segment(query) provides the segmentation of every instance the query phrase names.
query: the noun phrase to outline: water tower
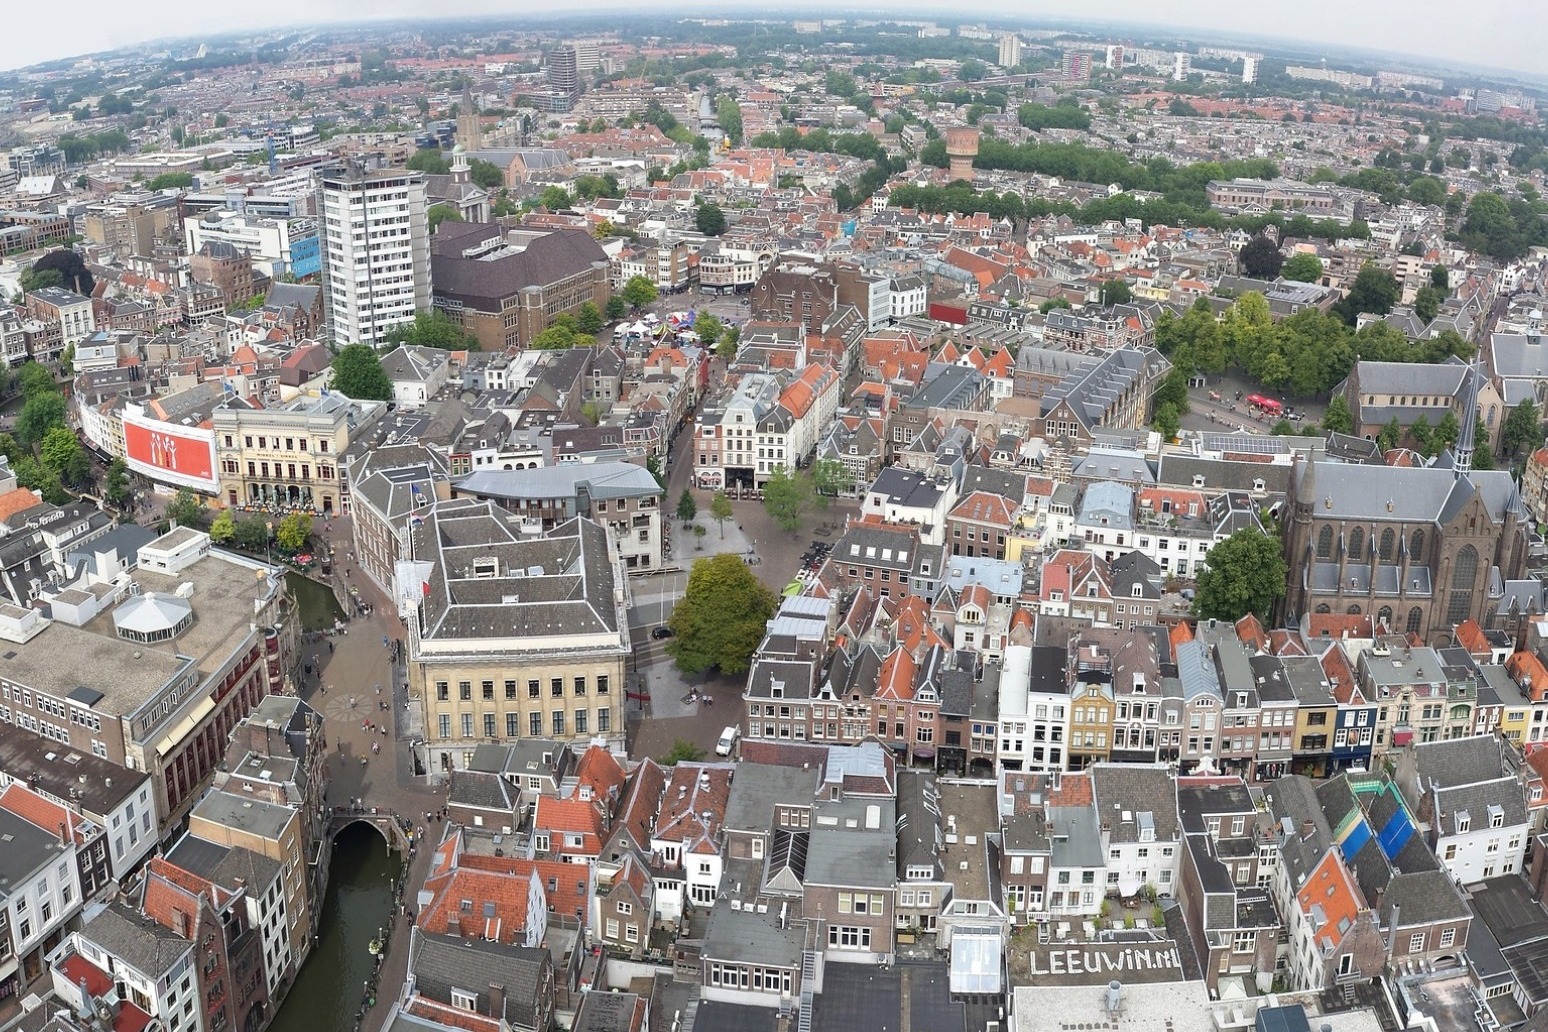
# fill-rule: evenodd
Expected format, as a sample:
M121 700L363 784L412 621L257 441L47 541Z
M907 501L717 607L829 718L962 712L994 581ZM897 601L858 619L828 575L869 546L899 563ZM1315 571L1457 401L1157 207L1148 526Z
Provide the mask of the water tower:
M972 127L949 128L946 132L946 150L949 161L949 171L952 179L970 181L974 178L973 161L979 150L979 129Z

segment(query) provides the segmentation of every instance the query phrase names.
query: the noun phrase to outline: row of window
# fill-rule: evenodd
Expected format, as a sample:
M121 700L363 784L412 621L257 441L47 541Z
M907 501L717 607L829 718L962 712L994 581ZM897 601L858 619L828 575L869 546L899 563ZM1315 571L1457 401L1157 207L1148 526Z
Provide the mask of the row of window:
M578 709L573 712L573 735L591 734L590 710ZM491 739L499 737L497 713L483 713L482 718L482 737ZM564 736L571 733L567 728L567 713L560 711L551 713L549 722L554 736ZM519 713L506 713L504 725L504 737L516 738L521 736L520 717ZM533 738L544 735L544 721L542 712L528 713L527 734ZM595 730L599 733L611 732L611 712L608 707L596 710ZM467 740L475 737L474 714L462 713L460 719L460 737ZM451 714L440 714L438 720L439 739L446 740L453 738Z
M493 701L496 697L496 683L493 679L480 681L479 694L482 701ZM588 694L588 676L578 675L572 679L573 694L579 698ZM561 677L551 677L549 687L550 697L561 698L565 696L565 679ZM503 697L507 700L516 700L518 696L518 680L506 678L503 683ZM460 701L473 701L473 682L466 680L458 681L458 697ZM600 674L595 677L595 690L597 695L608 695L610 691L610 675ZM536 699L541 697L541 680L533 677L526 682L527 698ZM448 681L435 681L436 700L449 702L450 686Z

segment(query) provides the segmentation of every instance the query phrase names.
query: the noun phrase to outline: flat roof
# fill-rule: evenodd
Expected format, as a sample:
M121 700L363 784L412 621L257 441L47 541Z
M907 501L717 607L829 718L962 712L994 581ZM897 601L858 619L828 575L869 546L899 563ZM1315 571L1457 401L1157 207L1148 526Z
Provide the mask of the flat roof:
M88 816L104 818L137 793L151 780L148 773L128 769L103 758L81 752L9 723L0 723L0 770L6 777L64 805L78 807ZM78 790L79 797L71 797Z
M192 815L226 827L240 830L276 840L297 811L289 807L215 789L204 796L194 808Z
M956 899L985 900L994 898L999 893L991 893L988 837L998 832L999 824L995 789L993 785L964 784L937 780L937 785L945 846L943 857L944 879L954 885ZM955 817L957 842L953 843L948 820Z
M175 596L181 584L191 584L194 619L189 628L170 641L147 643L119 639L112 617L117 606L106 609L80 628L57 620L25 644L0 642L0 671L8 680L62 697L81 687L102 693L94 707L99 712L125 716L134 713L182 670L190 659L205 676L224 664L239 644L248 638L257 601L267 599L274 589L260 571L263 565L215 551L172 575L136 568L131 577L142 591Z
M1079 1029L1103 1029L1109 1032L1216 1032L1208 992L1203 981L1177 981L1148 984L1140 991L1125 985L1120 988L1117 1010L1111 1012L1106 1008L1107 984L1106 979L1099 985L1075 986L1017 986L1012 993L1012 1029L1016 1032L1068 1032Z

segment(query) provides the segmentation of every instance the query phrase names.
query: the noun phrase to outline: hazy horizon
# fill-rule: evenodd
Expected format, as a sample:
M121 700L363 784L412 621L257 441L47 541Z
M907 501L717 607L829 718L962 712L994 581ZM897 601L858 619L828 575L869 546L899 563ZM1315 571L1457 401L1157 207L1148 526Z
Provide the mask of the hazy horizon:
M1368 0L1359 4L1321 0L1269 7L1205 0L1163 13L1152 4L1129 0L1090 0L1078 5L993 3L970 14L938 9L932 16L947 20L1034 22L1042 18L1071 22L1123 21L1148 24L1207 40L1213 36L1246 34L1298 44L1402 53L1442 65L1465 65L1548 78L1542 42L1548 38L1548 5L1516 0L1485 0L1468 8L1466 19L1454 18L1455 5L1435 0ZM152 16L145 5L127 5L106 0L79 0L69 19L70 34L51 32L59 18L34 6L12 14L13 31L0 42L0 70L10 70L165 39L196 39L200 36L312 27L327 28L384 21L472 17L508 19L513 26L542 23L542 17L518 16L505 0L438 0L433 6L420 0L271 0L263 9L212 7L201 0L160 0ZM932 17L928 4L888 5L857 3L841 8L798 2L780 8L780 13L856 16ZM749 7L743 0L713 0L686 8L665 7L658 12L665 18L684 14L770 17L769 9ZM576 0L563 11L564 17L626 10L615 0Z

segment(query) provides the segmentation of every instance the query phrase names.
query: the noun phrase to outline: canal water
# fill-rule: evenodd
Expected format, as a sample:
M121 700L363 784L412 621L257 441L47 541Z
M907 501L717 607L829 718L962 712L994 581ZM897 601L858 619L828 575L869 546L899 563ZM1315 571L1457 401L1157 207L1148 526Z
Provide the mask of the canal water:
M336 621L345 620L345 613L330 587L295 570L288 570L285 575L288 588L296 600L303 632L333 630Z
M362 822L351 825L336 836L324 907L317 927L318 939L270 1027L270 1032L349 1032L354 1028L367 983L376 966L367 946L393 917L393 887L401 872L400 856L390 853L382 836L374 827ZM395 994L396 986L380 986L383 993Z

